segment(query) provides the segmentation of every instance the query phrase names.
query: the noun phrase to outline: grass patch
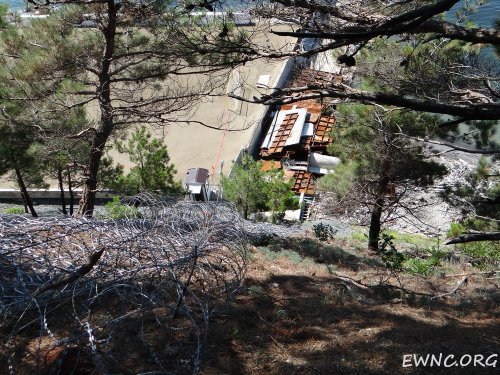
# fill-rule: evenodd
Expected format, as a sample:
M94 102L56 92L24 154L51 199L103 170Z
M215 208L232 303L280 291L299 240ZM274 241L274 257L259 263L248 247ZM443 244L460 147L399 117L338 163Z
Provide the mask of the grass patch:
M141 216L138 208L133 206L126 205L121 203L118 196L113 196L113 201L107 202L104 206L104 212L100 215L99 215L101 219L131 219L138 218Z
M404 233L393 230L386 229L382 232L392 237L394 242L402 245L410 245L415 246L419 248L430 248L434 246L438 245L439 239L431 238L421 234L416 234ZM351 239L357 242L367 243L368 238L367 233L367 229L362 227L358 227L352 230Z
M351 239L361 242L365 242L367 241L367 237L366 233L363 232L358 230L353 230L353 232L351 234Z
M14 214L18 215L20 214L24 214L25 212L24 208L20 206L13 206L15 207L10 207L3 210L3 214Z
M398 243L413 245L419 248L430 248L439 244L439 240L437 239L431 238L421 234L417 234L403 233L392 230L385 230L384 233L393 237L394 241Z
M265 259L269 261L273 261L279 259L285 259L295 264L309 264L312 263L308 260L303 258L298 252L291 250L285 249L277 251L277 250L265 246L257 248L259 252L263 255Z

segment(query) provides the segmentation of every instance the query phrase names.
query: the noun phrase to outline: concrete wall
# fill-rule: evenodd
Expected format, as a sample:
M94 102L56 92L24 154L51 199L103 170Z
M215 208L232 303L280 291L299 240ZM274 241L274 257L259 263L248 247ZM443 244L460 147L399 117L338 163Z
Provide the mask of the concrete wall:
M52 189L44 190L35 189L31 190L28 190L31 199L38 203L44 202L48 202L55 203L60 200L60 191L57 189ZM22 202L21 194L20 194L19 190L11 189L0 189L0 202L8 202L17 201ZM102 201L107 201L112 199L113 195L117 195L109 191L105 190L101 190L96 193L96 199ZM81 189L78 189L73 191L75 198L75 203L78 203L79 197L80 199ZM69 194L67 190L65 192L65 198L69 203Z

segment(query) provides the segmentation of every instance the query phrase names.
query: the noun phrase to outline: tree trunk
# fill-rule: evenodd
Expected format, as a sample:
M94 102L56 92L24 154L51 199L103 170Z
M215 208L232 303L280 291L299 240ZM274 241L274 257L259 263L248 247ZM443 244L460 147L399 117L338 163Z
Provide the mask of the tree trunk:
M372 211L371 215L369 232L368 239L368 249L372 251L378 251L378 244L381 228L381 218L384 207L385 201L385 196L387 192L390 181L390 171L391 165L390 160L387 156L383 162L382 171L382 175L378 183L375 202Z
M106 143L114 129L113 109L111 97L111 63L113 58L115 43L117 13L119 8L114 0L108 0L107 4L108 22L106 26L102 27L101 31L105 40L103 54L101 57L101 65L98 76L99 82L99 90L100 123L98 129L93 136L92 145L89 157L89 164L87 165L80 204L77 216L92 217L95 205L95 199L97 187L97 177L102 157Z
M58 179L60 192L61 202L62 211L64 215L67 215L67 212L65 198L65 194L64 190L63 181L62 168L60 167L58 167L57 171L57 175Z
M372 251L378 251L378 244L381 228L381 217L383 209L384 203L384 196L382 195L377 198L374 205L371 215L369 231L368 242L368 249Z
M33 206L33 204L29 195L25 184L20 170L19 168L15 168L15 171L20 191L25 207L28 206L29 210L33 217L38 217L38 215L35 210Z
M82 193L78 213L77 211L77 216L82 217L92 217L95 205L95 199L97 187L97 177L104 147L107 137L99 137L96 135L92 143L92 148L90 155L89 165L87 167L86 176L83 183Z
M67 167L68 179L68 188L70 199L69 213L71 217L73 215L74 207L74 194L72 184L71 174L71 170L69 166Z

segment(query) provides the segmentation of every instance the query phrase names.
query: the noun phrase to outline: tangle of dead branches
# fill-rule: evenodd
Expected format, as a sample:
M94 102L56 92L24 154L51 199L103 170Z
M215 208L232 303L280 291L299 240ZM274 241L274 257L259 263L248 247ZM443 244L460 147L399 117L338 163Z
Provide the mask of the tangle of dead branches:
M118 219L30 218L19 216L0 216L0 338L0 367L8 373L90 373L95 374L118 373L197 373L200 367L207 328L214 310L239 290L245 273L248 236L244 221L226 204L163 201L151 196L143 195L129 200L139 209L140 217Z

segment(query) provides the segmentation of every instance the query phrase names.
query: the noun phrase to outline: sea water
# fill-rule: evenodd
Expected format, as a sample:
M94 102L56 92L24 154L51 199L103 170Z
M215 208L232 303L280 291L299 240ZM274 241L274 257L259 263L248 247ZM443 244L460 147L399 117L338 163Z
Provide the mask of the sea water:
M25 9L26 8L25 1L23 0L10 0L4 1L0 0L0 3L7 3L11 11L21 11Z
M477 13L471 16L471 19L481 27L493 27L493 24L495 17L500 17L500 0L490 0L487 4L481 7ZM11 10L23 10L26 8L26 4L25 0L0 0L0 3L6 2ZM235 0L230 1L238 8L237 4L241 2ZM453 14L453 9L449 12L451 17ZM244 3L252 3L247 0L245 0ZM460 3L455 7L455 8L459 7Z

